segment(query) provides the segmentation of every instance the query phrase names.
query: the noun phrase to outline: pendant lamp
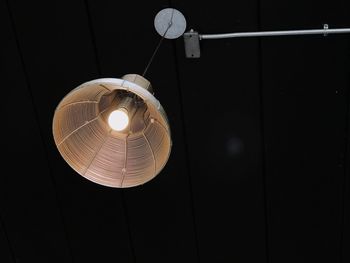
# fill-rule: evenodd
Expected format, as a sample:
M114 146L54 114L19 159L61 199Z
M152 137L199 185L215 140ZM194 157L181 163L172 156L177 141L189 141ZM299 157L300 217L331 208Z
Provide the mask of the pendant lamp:
M134 74L128 74L119 79L110 78L98 79L84 83L65 96L56 108L53 120L53 135L56 146L64 159L77 173L94 182L102 185L121 188L141 185L155 177L162 169L168 160L171 149L171 138L169 125L165 111L158 100L153 96L150 82L140 75Z
M172 8L167 8L159 11L154 20L156 31L160 34L161 38L148 63L142 75L134 74L125 75L121 79L109 78L96 79L82 84L65 96L56 108L53 119L53 135L55 143L64 160L78 173L84 177L98 184L111 187L123 188L141 185L155 177L163 168L168 160L171 150L171 135L168 120L165 112L159 101L154 97L150 82L144 77L161 44L164 39L176 39L183 35L186 28L186 21L182 13Z

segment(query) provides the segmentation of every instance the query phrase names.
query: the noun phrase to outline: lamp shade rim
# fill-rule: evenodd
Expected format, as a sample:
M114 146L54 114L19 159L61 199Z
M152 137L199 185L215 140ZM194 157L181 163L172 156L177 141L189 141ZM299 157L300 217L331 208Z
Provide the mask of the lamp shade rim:
M100 79L95 79L84 83L80 85L76 88L71 91L73 91L82 88L83 86L92 85L106 85L106 88L110 89L111 92L115 89L119 89L133 92L134 93L141 97L145 102L149 102L151 103L159 109L161 106L160 102L146 89L135 83L131 82L127 80L114 78L98 78ZM110 88L110 86L108 85L117 86L114 88Z

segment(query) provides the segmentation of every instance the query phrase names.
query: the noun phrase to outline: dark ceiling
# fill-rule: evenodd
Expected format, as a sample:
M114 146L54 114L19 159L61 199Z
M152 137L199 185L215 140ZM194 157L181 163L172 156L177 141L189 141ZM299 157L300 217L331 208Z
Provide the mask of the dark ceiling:
M64 95L81 83L100 77L120 77L128 73L142 73L159 39L153 27L154 16L162 8L173 6L183 12L187 19L188 29L194 28L202 33L211 33L268 30L319 28L326 22L332 27L350 27L350 0L238 1L124 1L90 0L31 1L9 0L0 2L2 99L2 167L0 186L0 262L267 262L319 262L350 262L349 145L350 35L306 36L254 39L229 39L203 42L201 59L185 59L182 39L164 41L146 77L152 82L157 96L168 113L172 130L173 150L167 166L156 178L143 186L127 189L115 189L97 185L76 174L63 160L54 145L51 126L55 108Z

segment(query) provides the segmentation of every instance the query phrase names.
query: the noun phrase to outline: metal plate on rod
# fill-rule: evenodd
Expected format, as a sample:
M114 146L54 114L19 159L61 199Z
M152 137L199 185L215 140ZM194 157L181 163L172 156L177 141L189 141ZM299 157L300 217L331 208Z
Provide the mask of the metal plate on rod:
M198 32L192 30L190 31L185 33L184 35L185 53L187 58L200 58L200 49L199 36Z
M183 35L186 29L186 20L182 13L179 11L175 9L171 8L167 8L160 11L159 11L154 20L154 24L155 28L159 35L163 36L163 34L166 39L174 39L178 38Z

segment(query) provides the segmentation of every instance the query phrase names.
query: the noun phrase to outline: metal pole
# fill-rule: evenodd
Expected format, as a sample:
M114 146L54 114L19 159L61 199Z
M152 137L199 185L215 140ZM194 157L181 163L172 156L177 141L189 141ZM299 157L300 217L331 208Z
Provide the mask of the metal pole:
M322 34L326 36L329 34L341 34L350 33L350 28L341 28L329 29L328 24L324 24L322 29L297 30L277 31L246 32L231 33L221 34L200 34L194 30L190 30L189 32L184 33L184 39L186 58L200 58L200 40L220 39L233 38L256 37L264 37L281 36L304 35L313 35Z
M214 39L234 38L249 37L261 37L280 36L303 35L314 35L321 34L325 35L332 34L339 34L350 33L350 28L345 28L329 29L327 24L325 24L323 29L298 30L278 31L272 31L250 32L231 33L219 34L199 34L199 40Z

